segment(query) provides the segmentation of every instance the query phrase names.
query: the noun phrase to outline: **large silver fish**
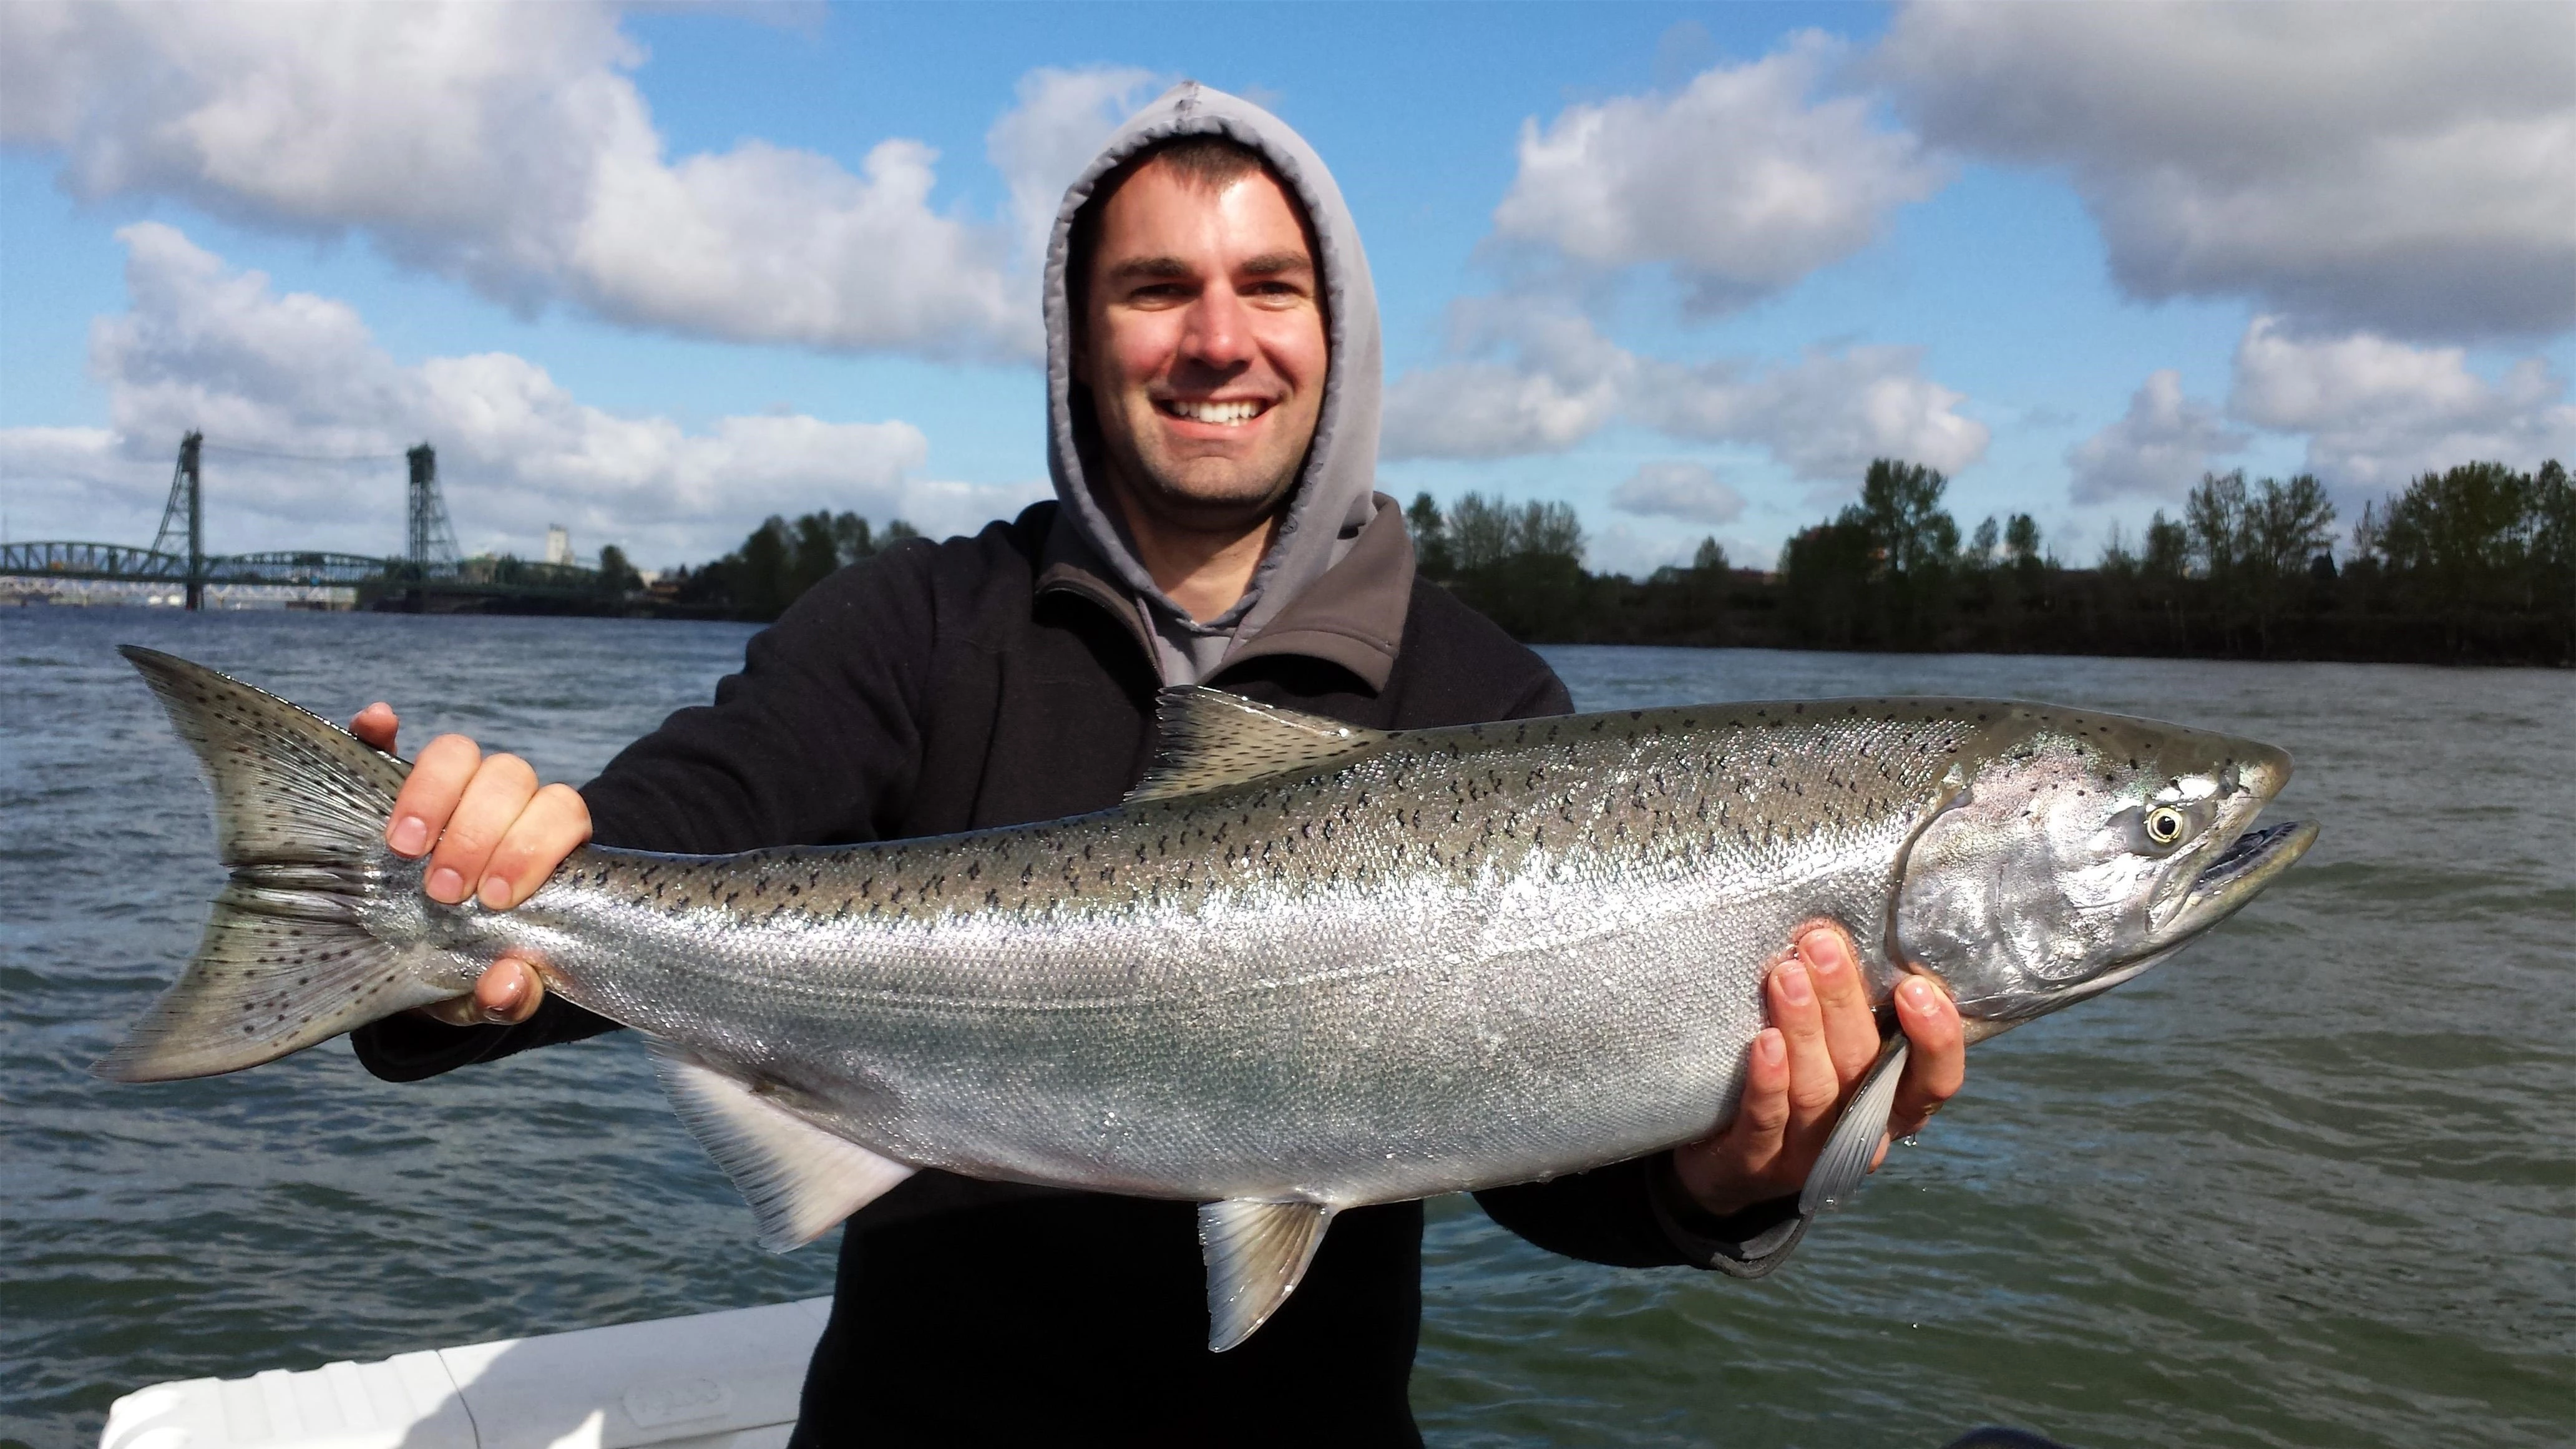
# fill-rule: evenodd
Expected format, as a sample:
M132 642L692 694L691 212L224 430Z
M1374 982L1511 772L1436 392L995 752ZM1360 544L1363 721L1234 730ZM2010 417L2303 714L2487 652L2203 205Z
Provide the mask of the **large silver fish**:
M1118 808L1056 822L889 843L695 858L585 847L517 911L433 904L382 833L408 766L297 707L172 655L127 648L210 776L227 885L189 970L97 1070L127 1082L203 1076L262 1063L395 1012L464 993L504 950L533 956L550 991L647 1034L678 1113L751 1202L771 1247L809 1240L918 1168L1200 1202L1214 1349L1242 1342L1290 1293L1337 1209L1532 1180L1643 1155L1704 1134L1734 1109L1771 959L1804 923L1830 918L1853 931L1878 1002L1910 971L1938 979L1979 1038L2097 993L2146 969L2244 905L2313 843L2313 824L2249 828L2291 771L2282 751L2238 738L2043 705L1924 698L1709 705L1392 733L1353 728L1200 688L1166 695L1157 765ZM1808 1209L1851 1191L1883 1129L1905 1047L1896 1035L1844 1114L1805 1194Z

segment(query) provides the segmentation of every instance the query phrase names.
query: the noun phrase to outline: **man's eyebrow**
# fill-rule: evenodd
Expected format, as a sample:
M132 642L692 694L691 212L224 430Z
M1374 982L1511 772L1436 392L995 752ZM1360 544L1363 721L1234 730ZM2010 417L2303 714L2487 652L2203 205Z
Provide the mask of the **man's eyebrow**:
M1180 258L1168 255L1130 258L1115 263L1109 271L1113 279L1147 278L1185 279L1194 274L1193 269Z
M1311 258L1303 251L1278 251L1258 255L1241 264L1237 270L1246 275L1271 276L1293 272L1310 272L1315 268Z

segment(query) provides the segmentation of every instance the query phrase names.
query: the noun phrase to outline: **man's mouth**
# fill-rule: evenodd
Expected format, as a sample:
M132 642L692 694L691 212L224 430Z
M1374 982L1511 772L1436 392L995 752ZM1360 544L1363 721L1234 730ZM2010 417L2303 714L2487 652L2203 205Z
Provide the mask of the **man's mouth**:
M1220 426L1239 426L1263 414L1273 405L1269 401L1252 399L1210 400L1158 399L1154 406L1167 416L1183 420Z

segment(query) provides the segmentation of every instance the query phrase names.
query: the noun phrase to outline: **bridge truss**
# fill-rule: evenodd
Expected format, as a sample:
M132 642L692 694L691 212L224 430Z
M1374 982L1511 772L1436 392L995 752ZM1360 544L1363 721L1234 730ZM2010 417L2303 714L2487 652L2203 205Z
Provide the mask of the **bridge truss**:
M461 559L438 485L434 451L425 443L408 451L406 555L382 557L319 551L279 551L211 556L203 552L202 435L192 431L183 438L161 527L151 548L83 541L48 541L0 544L0 577L79 583L169 584L183 589L186 607L200 608L207 587L357 588L376 595L404 595L416 609L429 594L492 605L510 600L555 601L550 607L597 594L602 580L594 569L505 558Z
M73 541L0 544L0 575L79 581L160 582L184 585L192 579L188 555L122 545ZM203 557L196 578L203 585L353 586L386 577L400 578L406 571L403 560L330 552L271 552Z

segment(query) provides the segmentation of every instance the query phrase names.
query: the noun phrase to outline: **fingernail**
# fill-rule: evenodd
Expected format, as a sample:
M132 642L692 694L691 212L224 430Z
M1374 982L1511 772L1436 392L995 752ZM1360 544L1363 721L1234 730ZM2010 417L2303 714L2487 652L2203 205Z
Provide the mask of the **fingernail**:
M1820 978L1841 970L1845 964L1838 939L1830 933L1818 932L1812 934L1801 942L1800 953L1810 971Z
M406 815L397 818L388 837L388 844L396 853L408 857L416 857L428 849L430 832L426 821L418 816Z
M1785 1059L1785 1045L1781 1035L1776 1029L1766 1029L1757 1036L1756 1051L1764 1064L1777 1065Z
M466 894L466 883L460 872L450 867L440 867L431 871L425 884L426 893L434 900L447 904L461 903Z
M479 891L479 899L485 907L495 910L507 909L510 905L512 890L510 882L502 876L496 874L485 877Z
M1900 989L1908 1005L1920 1011L1930 1011L1934 1005L1934 989L1930 983L1917 976L1903 983Z
M515 1013L523 994L523 988L513 984L508 988L499 1004L485 1007L482 1014L487 1023L506 1024Z
M1805 1005L1813 998L1809 978L1805 967L1792 965L1785 968L1779 973L1782 994L1785 1000L1794 1005Z

